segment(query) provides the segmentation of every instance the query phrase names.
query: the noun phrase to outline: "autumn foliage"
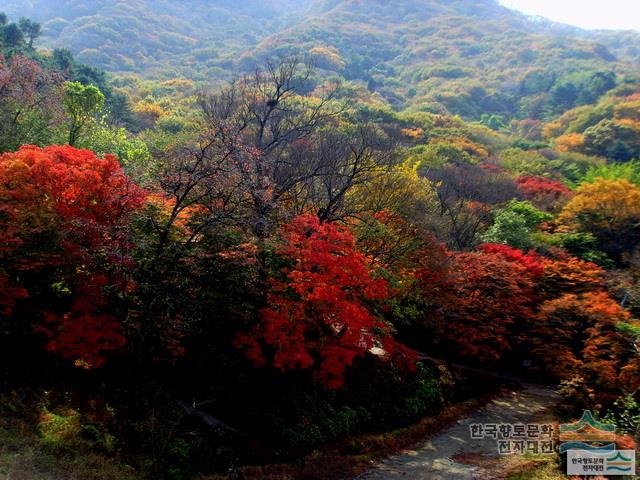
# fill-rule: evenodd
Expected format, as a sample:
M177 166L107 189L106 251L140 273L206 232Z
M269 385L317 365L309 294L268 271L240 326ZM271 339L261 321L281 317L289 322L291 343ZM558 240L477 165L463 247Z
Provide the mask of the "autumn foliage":
M533 251L525 253L521 250L502 244L482 244L478 249L486 254L494 254L502 257L507 260L516 264L520 267L524 268L528 275L535 279L539 279L544 273L543 258Z
M638 382L636 353L633 344L617 327L620 323L629 321L630 315L604 291L579 294L566 294L558 298L545 302L541 307L535 322L533 352L543 360L546 368L558 378L565 379L578 375L586 378L602 392L616 391L622 386L629 391L634 391L640 386Z
M544 177L530 176L523 176L516 180L518 188L525 198L540 208L551 210L561 202L571 197L572 191L565 185L558 181Z
M58 100L61 96L63 78L61 74L44 69L37 61L20 54L6 58L0 51L0 152L17 149L24 143L48 140L51 127L61 122L62 118L62 109Z
M124 346L126 342L121 322L114 316L106 312L107 302L102 291L107 285L108 279L101 275L94 275L84 279L86 283L77 286L72 302L68 311L61 315L50 312L44 314L45 323L37 328L38 332L45 334L49 340L46 347L49 351L57 353L66 359L74 362L75 366L83 368L94 368L102 366L106 359L105 354L111 351L117 350Z
M435 333L435 342L449 354L460 358L494 362L502 360L519 346L523 330L533 317L537 295L537 282L542 273L541 259L534 253L526 253L506 245L484 244L475 252L448 252L448 262L437 265L429 265L415 273L426 305L426 314Z
M235 343L246 351L248 356L255 365L271 364L280 370L313 369L318 379L329 388L339 388L343 383L345 370L358 357L374 351L387 356L395 354L398 349L390 334L389 328L382 319L377 306L391 295L387 282L373 274L364 255L357 251L353 235L347 228L330 223L321 223L314 215L304 215L297 218L282 231L284 244L277 252L290 261L290 266L284 269L282 278L272 280L267 307L262 310L259 322L250 333L239 335Z
M583 185L577 190L576 195L566 206L559 219L569 225L577 223L585 227L599 228L604 229L609 228L613 225L624 225L635 222L640 215L640 188L625 180L609 180L601 179L595 182Z
M305 58L283 57L210 92L197 91L192 81L112 80L74 61L64 49L45 54L28 47L7 50L2 33L21 32L0 13L0 412L19 404L20 389L57 422L56 405L73 403L83 452L85 439L125 463L140 462L140 478L186 478L213 475L246 461L281 461L365 431L394 429L436 412L451 400L488 392L487 369L497 381L506 376L555 384L564 396L605 416L618 398L628 398L623 409L636 410L640 388L640 174L640 94L631 79L618 84L613 72L554 73L532 68L509 89L529 92L524 103L468 82L468 70L430 65L414 69L411 89L385 84L386 69L377 69L364 84L333 82L354 67L340 46L309 46ZM431 94L432 87L449 79L459 86L455 93ZM386 9L394 2L344 2ZM419 102L420 109L399 111L404 101ZM365 54L356 69L371 71ZM210 58L214 49L200 52L193 60ZM531 63L528 57L505 59L508 63ZM321 73L300 60L317 60ZM429 48L433 55L449 57L444 50ZM518 121L506 113L516 105ZM586 104L602 97L595 109Z
M565 206L558 219L563 228L569 231L578 231L590 233L599 240L602 250L610 254L614 259L619 260L623 254L634 248L640 238L640 230L638 226L640 219L640 188L625 179L615 180L599 179L593 183L584 184L577 189L576 194Z
M452 287L456 297L445 307L446 321L441 330L441 335L457 348L463 357L494 361L500 360L518 344L518 331L522 329L522 324L528 322L533 316L533 303L535 299L535 289L530 262L511 259L499 252L487 252L459 253L453 255L452 267Z
M121 325L111 314L104 293L105 287L125 291L129 288L125 273L131 261L127 253L130 248L127 227L131 214L143 205L146 195L126 177L115 157L98 158L93 153L66 146L41 148L27 146L14 153L5 153L0 158L0 228L1 251L0 283L6 286L2 303L6 315L11 314L19 301L28 298L31 304L41 304L42 321L34 327L48 336L47 348L85 367L97 366L104 361L103 353L121 347L124 342Z
M483 244L473 253L450 253L450 264L445 272L430 275L426 270L417 274L422 281L423 294L431 308L429 314L435 321L438 343L446 345L448 353L473 361L499 361L512 354L533 355L541 369L559 380L571 380L579 376L599 399L601 394L614 396L621 391L633 391L639 387L640 368L633 340L621 326L633 321L630 316L604 289L604 270L597 265L569 256L561 251L541 255L535 252L527 253L507 245Z
M603 278L604 272L602 268L595 264L578 259L574 257L567 256L563 256L558 258L547 258L543 260L543 274L540 284L540 288L543 293L548 296L556 296L566 293L582 293L595 290L600 290L603 285Z

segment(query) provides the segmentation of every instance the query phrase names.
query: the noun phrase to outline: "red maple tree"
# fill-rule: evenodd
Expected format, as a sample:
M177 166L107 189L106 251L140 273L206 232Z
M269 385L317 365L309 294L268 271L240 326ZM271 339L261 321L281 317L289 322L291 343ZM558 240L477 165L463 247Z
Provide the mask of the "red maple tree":
M92 152L65 146L38 147L25 146L15 153L6 153L0 156L0 251L0 284L7 285L1 305L5 315L10 315L20 299L30 296L30 303L39 305L45 323L33 326L48 336L47 348L85 367L99 366L104 360L103 353L120 347L124 344L120 323L109 313L103 287L124 290L129 288L122 272L130 265L128 229L131 214L145 203L145 193L126 176L116 158L108 155L101 159Z
M573 193L566 185L558 181L544 177L534 176L523 176L516 180L518 188L524 197L537 206L546 210L553 210L560 201L569 199Z
M534 251L526 253L519 249L503 244L484 244L478 247L481 252L498 255L509 261L516 263L525 268L528 274L530 274L533 279L537 280L543 275L544 271L543 259Z
M520 341L519 334L526 322L533 318L533 309L536 297L535 283L530 273L530 266L507 259L500 253L456 253L453 258L454 281L452 285L455 296L454 301L444 308L447 319L440 334L464 356L481 360L499 360Z
M353 363L355 358L373 352L389 357L399 353L406 354L405 350L393 340L390 330L379 314L380 303L390 296L387 282L373 274L364 255L357 250L354 237L348 228L332 223L322 223L313 214L296 217L283 231L284 244L278 253L290 261L290 266L284 269L283 277L272 281L268 299L268 307L262 310L259 321L252 331L238 336L235 343L245 350L250 360L256 365L270 364L283 371L298 369L313 369L316 376L327 387L334 389L343 386L345 369Z

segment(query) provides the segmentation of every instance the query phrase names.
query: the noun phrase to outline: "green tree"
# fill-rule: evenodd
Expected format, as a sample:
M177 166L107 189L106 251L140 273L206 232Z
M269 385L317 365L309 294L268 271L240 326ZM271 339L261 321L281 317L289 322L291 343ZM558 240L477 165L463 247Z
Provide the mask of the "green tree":
M613 163L590 168L581 180L581 183L594 183L600 179L609 180L626 180L636 185L640 185L640 161L631 161L624 163Z
M35 40L41 35L41 24L24 17L19 20L19 28L28 39L28 44L29 48L33 48L33 44Z
M96 123L96 116L102 111L105 101L105 97L99 89L92 85L83 85L78 82L67 82L65 85L65 95L63 101L64 106L70 120L68 143L71 146L75 146L83 133L85 133L88 127Z
M524 250L534 247L534 242L532 239L532 234L541 223L551 220L553 216L536 208L531 203L513 200L505 207L497 211L495 215L494 223L485 233L482 238L486 242L492 243L505 244Z
M481 118L480 123L492 129L493 130L498 131L506 129L507 127L504 121L504 117L501 115L492 114L494 115L486 114L482 114Z
M571 254L586 261L591 262L606 268L613 267L613 262L609 259L607 255L598 248L599 241L593 234L585 232L578 232L574 233L556 233L548 237L549 244L563 248Z
M640 151L640 136L634 128L608 119L605 119L596 125L585 130L584 135L585 146L588 153L606 157L611 160L624 162L628 161L637 156Z
M561 82L554 87L551 91L552 108L556 112L560 113L575 107L577 103L579 92L577 87L572 82Z
M578 97L578 103L583 104L595 103L601 96L616 86L616 74L613 72L594 72L583 84Z
M21 29L14 23L10 23L2 28L2 35L4 43L7 47L15 48L19 47L23 44L24 40L24 35Z
M78 143L78 147L91 150L100 156L111 154L116 155L125 172L141 183L149 182L153 174L157 174L155 169L159 166L152 162L152 158L147 145L142 139L129 135L125 129L111 127L103 120L97 122L83 137Z

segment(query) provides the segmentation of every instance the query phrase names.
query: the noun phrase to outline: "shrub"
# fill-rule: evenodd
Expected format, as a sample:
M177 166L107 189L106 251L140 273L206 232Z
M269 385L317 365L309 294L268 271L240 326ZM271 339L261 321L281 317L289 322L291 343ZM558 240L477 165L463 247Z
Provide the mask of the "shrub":
M82 424L80 415L77 411L70 409L61 410L58 414L43 408L39 417L38 424L38 431L42 442L46 445L55 449L66 449L78 447L83 444L82 433Z

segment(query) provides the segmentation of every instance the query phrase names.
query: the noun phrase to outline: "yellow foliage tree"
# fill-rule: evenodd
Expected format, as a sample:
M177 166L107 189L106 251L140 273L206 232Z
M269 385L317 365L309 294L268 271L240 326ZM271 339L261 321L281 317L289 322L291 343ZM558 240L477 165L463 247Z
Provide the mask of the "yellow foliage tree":
M365 184L357 185L348 196L348 200L356 206L356 210L363 212L371 212L388 211L411 217L426 215L430 210L435 208L435 194L428 180L419 176L417 172L417 167L404 163L390 171L381 169L380 175Z
M162 117L166 115L167 113L161 106L155 103L145 102L140 102L134 106L134 113L142 129L150 129L154 127L156 122Z
M615 118L627 118L635 120L640 120L640 100L635 100L620 104L615 107Z
M584 145L584 136L579 133L570 133L561 136L556 139L555 144L557 150L563 152L582 152Z
M623 254L635 248L640 241L640 188L626 180L610 180L600 179L593 183L584 184L578 188L575 195L567 204L559 216L559 221L564 231L579 231L590 232L600 240L601 248L616 259L620 259Z

